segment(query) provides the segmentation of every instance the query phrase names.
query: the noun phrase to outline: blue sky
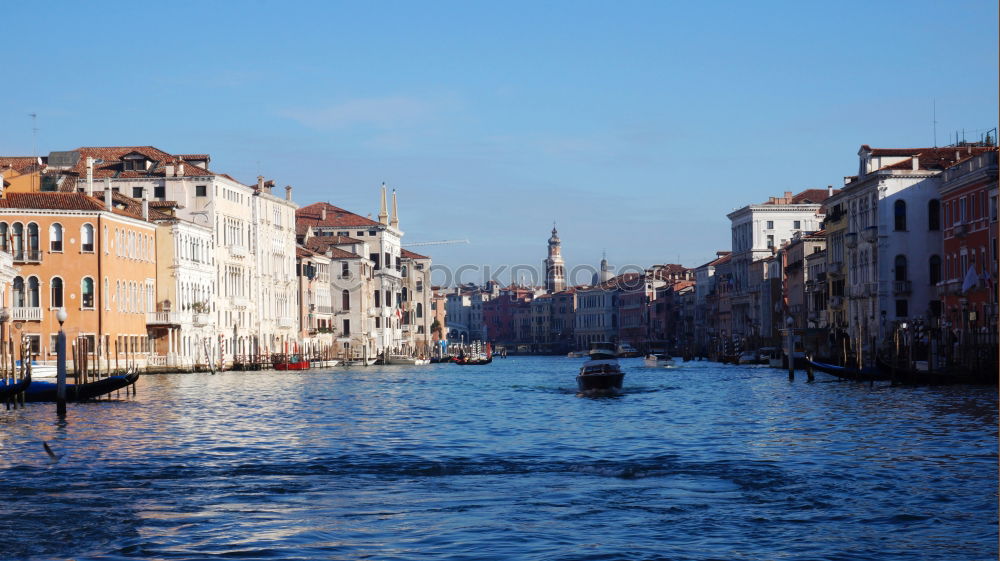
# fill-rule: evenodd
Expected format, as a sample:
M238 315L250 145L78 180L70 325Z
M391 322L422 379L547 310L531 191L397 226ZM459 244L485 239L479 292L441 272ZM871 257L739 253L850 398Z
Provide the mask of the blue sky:
M934 144L933 110L936 99L938 145L948 144L962 128L970 140L998 124L997 2L961 2L494 2L214 2L153 5L130 3L17 3L5 5L5 69L0 90L0 154L32 153L31 112L38 113L38 153L87 145L150 144L174 153L209 152L215 169L251 184L258 173L293 186L300 205L324 200L362 214L375 213L380 182L399 189L402 227L410 241L468 238L472 244L418 248L445 265L540 263L553 221L558 223L568 265L596 263L605 248L612 264L703 263L729 244L728 211L773 195L839 183L855 170L858 146L924 146Z

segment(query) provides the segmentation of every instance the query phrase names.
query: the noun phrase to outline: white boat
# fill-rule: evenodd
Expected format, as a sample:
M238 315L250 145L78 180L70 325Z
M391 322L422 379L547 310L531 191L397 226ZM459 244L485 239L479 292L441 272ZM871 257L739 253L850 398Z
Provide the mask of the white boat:
M344 366L371 366L375 364L377 359L373 358L363 359L365 358L354 358L346 360L341 364Z
M737 360L737 363L741 365L750 364L760 364L758 351L752 350L742 351Z
M327 359L325 360L317 360L311 361L311 368L324 368L336 366L340 364L340 360L336 359Z
M394 365L425 365L430 364L430 360L428 359L413 357L402 355L390 355L387 361L387 364Z
M33 379L46 378L57 378L57 365L47 365L39 364L36 362L31 362L31 374ZM16 367L19 374L20 371L20 361L16 361ZM67 375L72 376L71 370Z
M588 353L585 351L572 351L567 354L567 358L584 358L588 356Z
M674 366L674 360L669 354L663 353L652 353L644 357L644 366L651 368L664 368Z
M640 356L640 352L628 343L623 343L617 346L617 357L622 358L631 358Z

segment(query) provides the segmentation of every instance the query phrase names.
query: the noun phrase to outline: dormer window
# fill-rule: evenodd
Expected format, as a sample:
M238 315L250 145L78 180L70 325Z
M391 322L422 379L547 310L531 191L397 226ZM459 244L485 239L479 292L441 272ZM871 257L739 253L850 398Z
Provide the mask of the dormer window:
M132 153L122 157L123 167L123 171L146 171L148 168L148 164L149 160L144 155L137 153Z

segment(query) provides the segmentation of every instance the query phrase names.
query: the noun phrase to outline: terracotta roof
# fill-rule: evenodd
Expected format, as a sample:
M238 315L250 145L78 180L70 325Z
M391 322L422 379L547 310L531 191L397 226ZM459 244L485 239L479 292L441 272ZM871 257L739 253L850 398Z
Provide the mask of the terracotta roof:
M38 157L24 156L22 157L0 157L0 172L7 168L12 169L20 173L24 173L28 171L33 171L38 165Z
M793 196L792 204L819 204L826 200L830 195L828 189L807 189ZM839 193L839 189L834 189L833 194Z
M357 255L351 252L337 247L339 245L346 245L359 242L353 240L345 244L337 241L337 239L346 239L351 240L350 238L334 237L327 237L320 236L313 237L306 241L305 247L313 251L324 254L331 250L337 253L342 253L351 256L357 257Z
M181 162L178 157L170 154L152 146L118 146L114 147L81 147L76 150L80 153L80 158L76 165L68 171L76 174L80 179L86 176L86 157L103 160L103 163L95 164L93 175L95 179L107 177L126 178L135 178L165 176L166 172L165 166L169 164L175 166L175 174L180 163L184 165L183 177L202 176L211 176L215 174L190 162ZM153 163L145 170L123 170L123 157L137 152Z
M342 259L361 259L362 257L356 254L334 247L329 247L322 254L328 255L333 258Z
M296 257L302 258L307 257L311 257L317 254L315 252L310 250L299 245L296 245Z
M401 256L405 258L414 259L430 259L430 257L419 254L406 249L401 247Z
M367 227L381 225L378 222L348 211L325 202L319 202L297 209L296 214L296 219L314 227ZM326 220L322 219L321 211L326 208Z
M35 192L33 193L7 193L0 200L0 208L43 210L73 210L96 211L105 210L104 202L81 193L65 193Z
M119 192L112 191L113 203L116 207L123 205L127 214L136 217L141 218L142 214L142 201L122 194ZM171 219L175 216L162 212L151 207L149 210L149 220L155 220ZM100 201L103 201L104 191L96 192L93 197Z
M900 162L880 168L882 170L912 170L914 157L918 158L918 170L942 170L964 160L979 154L996 149L992 147L968 147L950 147L910 150L909 158Z

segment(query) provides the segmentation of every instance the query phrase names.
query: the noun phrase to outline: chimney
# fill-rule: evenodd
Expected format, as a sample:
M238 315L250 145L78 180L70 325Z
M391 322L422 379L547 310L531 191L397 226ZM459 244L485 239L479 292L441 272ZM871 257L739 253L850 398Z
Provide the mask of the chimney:
M293 187L289 185L285 185L286 195L286 201L292 201L292 191Z
M321 207L320 217L321 221L325 221L327 216L327 209L325 205Z
M834 193L834 189L833 189L832 185L828 185L828 197L832 197Z
M789 204L793 201L792 200L793 193L789 191L785 191L784 194L784 199L783 204Z
M184 174L184 165L183 160L177 167L176 176L181 178Z
M264 183L264 177L259 175L257 178L257 191L263 191Z
M112 192L110 188L106 188L104 191L104 196L105 208L108 212L113 211Z
M4 197L3 196L3 192L4 182L3 175L4 174L0 173L0 198Z
M142 202L142 219L149 221L149 202L148 197L144 196Z
M94 159L89 156L86 159L86 180L85 193L88 195L93 195L93 171Z
M916 155L912 157L912 170L916 171L920 169L919 157L920 156Z
M165 165L165 177L173 177L175 172L174 169L175 171L174 165L171 163Z

